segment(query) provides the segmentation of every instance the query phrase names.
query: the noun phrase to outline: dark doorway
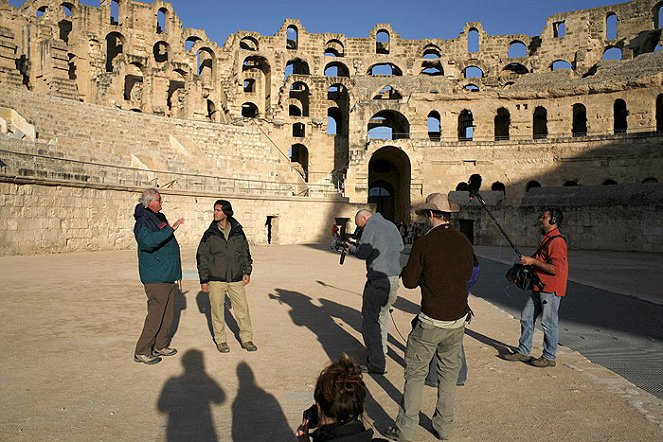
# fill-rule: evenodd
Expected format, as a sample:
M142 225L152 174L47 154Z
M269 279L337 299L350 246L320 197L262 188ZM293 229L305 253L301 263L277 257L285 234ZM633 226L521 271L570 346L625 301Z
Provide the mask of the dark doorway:
M278 244L278 216L267 216L265 224L267 237L267 244Z
M459 228L462 234L463 233L468 238L471 244L474 244L474 220L463 219L459 219Z
M393 222L410 222L410 193L411 167L409 158L401 149L391 146L387 146L378 150L373 154L369 163L368 202L376 204L379 212L387 219Z

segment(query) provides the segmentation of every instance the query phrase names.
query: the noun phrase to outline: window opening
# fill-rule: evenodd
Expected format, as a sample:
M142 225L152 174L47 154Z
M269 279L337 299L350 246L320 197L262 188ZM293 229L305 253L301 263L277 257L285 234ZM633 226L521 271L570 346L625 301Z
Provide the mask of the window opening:
M572 111L573 115L572 132L572 137L587 136L587 122L586 109L584 105L579 103L573 105Z
M618 23L618 19L616 14L611 12L607 14L605 26L606 26L606 40L613 40L617 39L618 33L617 29Z
M621 99L617 99L614 104L614 134L622 133L626 133L628 128L627 119L628 112L626 102Z
M559 21L561 22L554 22L553 25L553 34L555 38L561 38L565 36L565 30L566 32L565 26L565 22L563 21Z
M255 92L255 80L253 79L245 79L243 83L243 92L247 93L251 93Z
M552 71L556 71L562 69L572 69L572 64L564 60L555 60L551 65L551 69Z
M533 114L533 139L540 139L547 138L548 133L547 124L547 110L543 107L537 106Z
M376 34L376 54L389 54L390 50L390 37L389 33L385 30L379 30Z
M441 137L441 120L439 112L435 111L431 111L428 115L427 120L428 134L430 141L440 141Z
M508 58L523 58L527 56L527 49L526 45L522 42L519 41L515 41L510 44L508 52Z
M615 47L611 47L606 49L603 55L602 59L605 60L622 60L622 50L619 48Z
M297 27L291 25L287 27L286 34L286 48L289 49L297 49L298 47L298 31Z
M475 53L479 51L479 33L477 29L473 28L469 30L468 35L468 53Z
M167 31L167 9L163 8L160 8L157 12L156 34L166 33Z
M113 25L119 25L120 23L119 6L119 0L111 0L110 7L110 24Z
M494 119L494 135L496 141L505 140L509 140L510 136L510 114L507 109L502 107L498 109L496 115Z
M473 138L473 133L474 129L473 122L473 116L470 110L465 109L459 114L458 121L458 137L459 141L471 141Z

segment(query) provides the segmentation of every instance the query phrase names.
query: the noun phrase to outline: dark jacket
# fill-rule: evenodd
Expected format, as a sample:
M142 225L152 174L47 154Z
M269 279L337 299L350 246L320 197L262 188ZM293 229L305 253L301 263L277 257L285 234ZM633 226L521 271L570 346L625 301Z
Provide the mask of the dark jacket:
M449 225L441 225L431 229L423 236L416 240L412 248L408 262L402 273L402 280L405 287L410 289L420 286L422 294L422 313L435 320L454 321L464 316L470 311L467 303L468 293L468 282L472 275L474 258L471 244L465 235L454 229Z
M197 250L197 265L200 283L204 284L210 281L237 282L242 280L243 275L250 275L252 271L252 260L247 239L242 227L234 218L230 217L230 233L227 241L218 227L218 223L213 221L203 235Z
M342 422L321 426L312 433L311 438L313 442L372 442L373 430L369 429L365 429L364 425L358 420L352 420L348 422ZM375 439L379 441L384 439Z
M134 216L136 220L134 228L134 233L138 246L138 256L140 280L143 284L152 283L171 283L181 279L182 275L181 267L180 248L174 234L174 230L169 224L163 213L156 213L138 204L135 209Z

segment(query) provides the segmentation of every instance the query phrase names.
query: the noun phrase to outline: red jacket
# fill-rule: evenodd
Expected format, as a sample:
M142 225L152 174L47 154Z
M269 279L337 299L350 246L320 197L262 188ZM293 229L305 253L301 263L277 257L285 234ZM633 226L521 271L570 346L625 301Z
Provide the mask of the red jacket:
M565 296L568 276L568 257L566 240L562 237L552 239L544 248L540 247L538 252L533 257L542 262L555 266L555 275L551 275L537 270L537 274L544 284L544 288L540 289L536 286L532 287L534 291L552 292L559 296ZM540 243L541 246L552 237L562 235L557 227L545 234Z

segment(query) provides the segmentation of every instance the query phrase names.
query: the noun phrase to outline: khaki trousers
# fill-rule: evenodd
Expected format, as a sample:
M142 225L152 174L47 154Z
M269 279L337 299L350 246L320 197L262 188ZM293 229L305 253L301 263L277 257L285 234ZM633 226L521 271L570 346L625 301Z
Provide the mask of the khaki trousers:
M239 327L240 342L245 343L253 340L251 321L243 281L227 283L229 282L209 281L209 295L211 310L211 316L214 332L215 342L219 344L227 341L225 321L225 297L227 293L229 296L236 321Z

